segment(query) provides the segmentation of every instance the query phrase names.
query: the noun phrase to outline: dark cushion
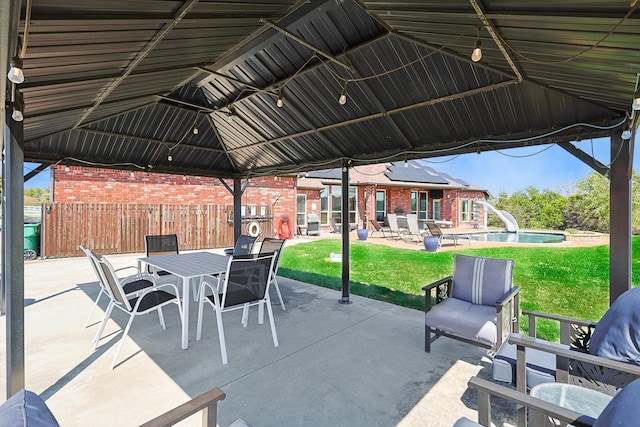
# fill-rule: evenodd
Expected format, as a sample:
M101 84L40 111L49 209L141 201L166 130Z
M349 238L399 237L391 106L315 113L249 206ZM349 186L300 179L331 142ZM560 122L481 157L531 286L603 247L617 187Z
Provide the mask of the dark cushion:
M539 384L547 382L555 382L556 357L553 353L549 353L530 348L525 348L526 368L526 378L527 388L531 388ZM505 340L497 351L492 364L492 376L494 380L508 383L516 385L516 370L517 346Z
M640 400L640 379L636 379L621 390L604 409L592 427L612 427L617 426L622 427L638 425L638 420L640 420L640 405L637 404Z
M456 254L454 261L454 270L452 288L452 296L456 298L476 304L489 305L494 306L512 287L512 273L514 264L514 260L478 257Z
M48 427L59 427L58 423L46 404L37 394L23 389L12 396L4 403L0 407L0 426Z
M633 288L621 294L597 324L590 341L589 353L605 358L640 365L640 288Z

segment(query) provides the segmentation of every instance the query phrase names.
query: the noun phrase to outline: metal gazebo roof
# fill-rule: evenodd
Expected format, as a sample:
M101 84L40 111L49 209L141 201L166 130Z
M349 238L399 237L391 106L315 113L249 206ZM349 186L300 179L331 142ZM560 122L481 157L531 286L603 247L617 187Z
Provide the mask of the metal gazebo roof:
M18 33L24 46L25 82L17 87L24 97L24 160L45 163L83 164L174 173L219 176L280 173L337 166L342 158L367 163L554 142L567 142L619 132L630 107L640 68L640 12L626 0L597 3L572 0L536 2L457 0L447 2L321 0L307 1L96 1L50 2L32 0L2 3L22 6L20 15L2 14L7 28L17 28L2 45L4 62L21 50L15 43ZM482 43L482 59L475 63L469 58L477 38ZM344 90L347 103L337 102ZM2 94L10 100L10 89ZM278 108L279 96L285 103Z

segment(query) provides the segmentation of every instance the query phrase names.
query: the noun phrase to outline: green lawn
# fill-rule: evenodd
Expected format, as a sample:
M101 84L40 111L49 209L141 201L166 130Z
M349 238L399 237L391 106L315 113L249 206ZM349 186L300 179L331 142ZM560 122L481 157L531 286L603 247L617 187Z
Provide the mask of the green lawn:
M421 310L424 308L424 295L421 289L424 285L451 274L453 270L453 255L457 253L498 258L510 258L515 260L514 282L521 287L520 306L524 309L553 313L590 320L598 320L608 307L609 252L607 246L577 248L521 247L516 246L496 248L470 249L431 253L423 251L396 248L365 242L351 242L350 264L352 293ZM341 289L341 262L330 262L330 253L341 253L341 241L334 239L327 239L286 247L281 257L279 275L286 277L335 289ZM640 237L634 237L632 243L633 286L640 284ZM538 334L548 339L557 339L557 327L541 321ZM527 323L521 317L521 330L526 333Z

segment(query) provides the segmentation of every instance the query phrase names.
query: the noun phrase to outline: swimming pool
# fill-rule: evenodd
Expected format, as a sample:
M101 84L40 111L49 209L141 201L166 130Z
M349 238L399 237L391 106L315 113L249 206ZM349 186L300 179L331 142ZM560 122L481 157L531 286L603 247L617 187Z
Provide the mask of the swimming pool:
M565 241L565 237L563 234L555 233L517 232L519 233L497 232L485 232L483 233L472 233L468 235L470 240L479 241L490 241L516 243L559 243Z

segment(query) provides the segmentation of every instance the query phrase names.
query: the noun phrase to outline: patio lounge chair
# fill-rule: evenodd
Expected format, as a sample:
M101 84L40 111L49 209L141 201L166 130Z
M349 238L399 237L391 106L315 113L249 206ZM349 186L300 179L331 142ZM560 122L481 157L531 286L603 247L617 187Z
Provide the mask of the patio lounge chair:
M117 277L111 264L105 257L101 257L98 261L99 270L103 279L107 285L107 290L111 299L106 311L104 318L97 335L97 343L101 337L102 333L114 307L129 315L128 321L117 349L111 364L111 369L113 369L133 321L136 316L145 314L151 311L158 310L159 319L163 329L166 329L164 318L162 311L162 307L171 303L175 303L178 307L181 324L184 321L183 314L177 286L169 283L151 287L145 289L135 296L126 293ZM174 292L166 292L166 288ZM154 276L149 276L152 280Z
M450 239L454 241L454 246L457 246L458 239L462 238L466 238L470 242L467 236L462 236L458 234L452 233L443 233L441 229L435 222L431 221L426 221L425 223L428 229L429 233L433 236L438 237L439 241L439 246L441 246L443 239Z
M391 214L391 213L387 215L387 218L391 232L392 236L396 235L396 238L400 239L402 235L406 230L405 228L400 228L398 224L398 219L397 214Z
M493 425L491 421L491 397L498 397L517 404L518 408L526 408L529 413L530 418L522 417L517 424L521 427L526 427L528 421L531 426L554 425L567 425L601 427L630 426L637 425L640 418L640 406L638 402L640 398L640 380L635 380L628 385L609 402L596 419L583 413L574 411L498 384L473 376L468 383L469 387L478 391L478 423L472 421L465 417L458 419L453 427L488 427Z
M417 241L417 243L423 243L423 237L425 234L429 234L427 230L421 230L419 226L418 221L417 214L406 214L408 229L405 231L404 236L408 237L409 240L413 241Z
M513 382L514 375L519 390L523 391L542 382L564 382L596 390L609 395L614 395L624 386L640 376L640 316L637 311L640 304L640 288L633 288L622 294L597 323L542 313L522 311L529 316L529 329L531 336L511 334L498 350L493 363L493 378L498 381ZM537 318L552 320L560 323L560 343L553 343L535 337L536 323Z
M329 217L329 221L332 228L332 233L341 233L342 231L342 224L338 224L332 219L334 218ZM357 229L357 225L351 224L349 224L349 230L350 232Z
M424 287L425 295L425 351L429 352L433 341L441 335L470 343L495 351L500 347L505 337L514 331L518 331L519 287L512 284L513 260L476 257L456 254L454 260L454 274Z
M212 307L215 313L222 360L223 365L228 363L225 338L222 317L222 313L243 308L242 323L246 328L248 321L248 308L252 305L266 304L274 347L279 346L269 294L269 286L273 268L274 254L263 255L250 255L230 257L225 275L218 275L217 284L211 284L206 281L202 282L199 292L199 304L196 340L201 340L204 303L206 302Z
M388 227L382 225L376 220L371 218L370 223L373 228L371 235L373 238L374 232L378 232L382 233L382 237L386 239L386 233L391 233L391 229Z

